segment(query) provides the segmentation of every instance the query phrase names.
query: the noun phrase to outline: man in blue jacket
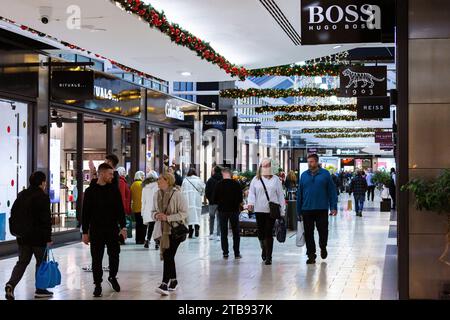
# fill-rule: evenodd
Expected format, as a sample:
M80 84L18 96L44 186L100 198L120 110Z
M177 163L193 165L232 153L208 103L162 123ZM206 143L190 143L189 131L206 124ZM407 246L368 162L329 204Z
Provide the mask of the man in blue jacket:
M297 196L297 213L302 215L304 225L305 239L308 259L306 264L315 264L316 260L316 246L314 238L314 228L316 224L319 235L319 244L321 251L321 255L322 259L326 259L327 255L328 225L328 209L334 217L337 213L337 197L336 188L330 174L327 170L320 168L317 154L310 154L307 159L309 169L303 173L300 178Z

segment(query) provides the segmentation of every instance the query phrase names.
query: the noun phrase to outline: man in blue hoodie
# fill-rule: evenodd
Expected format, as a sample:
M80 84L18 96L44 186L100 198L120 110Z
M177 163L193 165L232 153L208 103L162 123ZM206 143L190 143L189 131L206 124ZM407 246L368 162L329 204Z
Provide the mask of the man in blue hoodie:
M321 255L322 259L326 259L327 255L328 225L328 212L330 209L333 216L337 214L337 197L336 188L330 174L327 170L320 168L317 154L312 154L307 157L308 165L308 170L302 173L299 183L297 194L297 213L302 215L304 226L308 260L306 264L315 264L316 260L316 246L314 238L314 229L316 225L319 235L319 244L321 251Z

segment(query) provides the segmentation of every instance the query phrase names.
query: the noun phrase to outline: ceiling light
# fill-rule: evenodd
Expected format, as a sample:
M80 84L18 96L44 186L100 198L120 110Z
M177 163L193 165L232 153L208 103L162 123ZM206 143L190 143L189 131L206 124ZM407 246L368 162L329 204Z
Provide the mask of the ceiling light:
M334 49L338 49L342 47L342 45L337 45L332 48Z
M181 75L186 77L191 76L191 73L186 71L182 72L181 71Z

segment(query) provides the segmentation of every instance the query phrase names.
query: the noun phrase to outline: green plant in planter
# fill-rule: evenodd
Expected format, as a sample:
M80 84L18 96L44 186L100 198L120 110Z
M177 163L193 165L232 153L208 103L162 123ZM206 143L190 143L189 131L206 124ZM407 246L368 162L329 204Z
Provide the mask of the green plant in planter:
M389 173L384 171L377 171L373 174L372 178L372 182L377 185L380 190L384 186L388 188L391 182L391 177Z
M446 169L433 181L427 181L420 179L413 179L405 185L401 187L401 191L410 191L414 194L417 208L419 211L425 210L447 215L448 226L447 227L447 244L444 252L439 259L441 261L450 266L450 262L444 260L449 250L450 242L450 169Z

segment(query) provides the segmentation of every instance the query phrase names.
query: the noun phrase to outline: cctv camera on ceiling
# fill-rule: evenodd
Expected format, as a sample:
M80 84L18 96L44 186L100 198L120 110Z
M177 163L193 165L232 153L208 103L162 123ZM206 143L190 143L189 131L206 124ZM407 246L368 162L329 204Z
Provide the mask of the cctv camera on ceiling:
M47 24L50 22L52 15L52 7L46 6L42 6L40 7L39 8L40 20L42 24Z

